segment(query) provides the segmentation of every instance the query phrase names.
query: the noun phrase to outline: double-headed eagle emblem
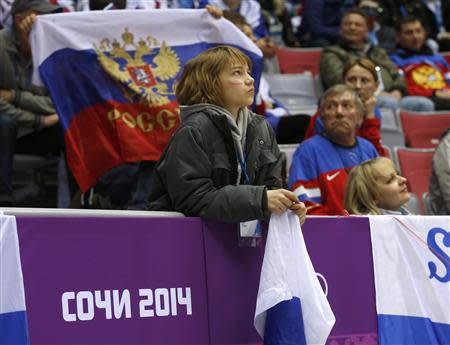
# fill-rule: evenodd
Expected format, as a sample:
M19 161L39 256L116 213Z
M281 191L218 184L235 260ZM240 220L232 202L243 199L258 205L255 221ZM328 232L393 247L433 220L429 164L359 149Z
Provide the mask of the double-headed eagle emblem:
M160 46L157 40L150 36L140 39L137 44L134 41L134 36L126 27L122 37L123 42L122 44L115 39L111 42L106 38L101 41L99 47L94 46L100 63L110 76L122 83L127 89L132 91L133 94L138 96L140 102L152 106L160 106L170 102L169 96L174 94L173 88L174 80L180 69L180 62L178 57L174 51L163 41ZM159 51L150 47L159 45ZM129 46L134 53L125 50Z

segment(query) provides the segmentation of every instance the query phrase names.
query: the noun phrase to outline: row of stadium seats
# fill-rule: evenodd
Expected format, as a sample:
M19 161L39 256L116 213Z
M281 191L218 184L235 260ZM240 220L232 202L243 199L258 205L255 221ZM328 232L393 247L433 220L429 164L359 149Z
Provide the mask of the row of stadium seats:
M318 76L320 72L319 68L319 64L322 48L296 48L280 47L277 52L276 57L271 62L271 67L269 70L275 73L288 74L304 73L307 72L315 76ZM450 64L450 52L440 52L440 53Z

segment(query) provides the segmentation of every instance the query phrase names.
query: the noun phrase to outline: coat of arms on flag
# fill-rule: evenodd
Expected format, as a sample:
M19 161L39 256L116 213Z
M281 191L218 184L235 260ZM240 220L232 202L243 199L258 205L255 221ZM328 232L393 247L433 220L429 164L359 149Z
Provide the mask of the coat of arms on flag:
M123 44L115 39L110 44L110 40L106 38L102 40L99 47L95 47L98 58L101 65L112 77L123 84L134 93L134 95L127 91L127 96L131 98L135 95L139 97L138 101L151 106L158 106L166 104L170 102L168 96L174 96L174 84L175 78L180 70L180 61L176 53L163 41L160 45L157 39L149 35L145 38L140 38L136 45L134 35L126 27L122 36ZM127 51L127 47L133 48L134 53ZM158 46L160 50L152 49L152 46ZM108 47L111 50L107 52Z

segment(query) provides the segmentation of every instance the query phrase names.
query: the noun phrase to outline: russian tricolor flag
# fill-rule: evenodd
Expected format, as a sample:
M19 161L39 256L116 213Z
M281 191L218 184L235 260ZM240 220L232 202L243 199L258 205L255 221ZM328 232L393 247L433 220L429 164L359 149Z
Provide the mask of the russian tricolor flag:
M0 345L25 344L29 344L23 280L20 259L19 246L15 216L5 216L0 212Z
M318 280L307 251L298 218L293 212L289 211L279 215L271 216L260 280L254 323L258 332L264 340L264 345L324 345L335 322L335 318L327 299Z
M417 345L437 345L450 344L450 217L446 216L425 217L421 216L398 217L386 216L371 216L370 220L376 293L376 303L378 318L379 345L396 345L400 344Z
M222 44L232 45L242 49L253 61L253 75L258 82L262 69L262 54L258 47L230 22L224 19L215 19L205 10L125 10L67 13L38 16L31 35L34 71L33 80L37 83L44 83L48 89L65 131L67 157L69 165L81 189L85 190L94 185L98 177L110 169L126 162L157 160L180 122L178 105L175 98L176 83L186 62L208 48Z

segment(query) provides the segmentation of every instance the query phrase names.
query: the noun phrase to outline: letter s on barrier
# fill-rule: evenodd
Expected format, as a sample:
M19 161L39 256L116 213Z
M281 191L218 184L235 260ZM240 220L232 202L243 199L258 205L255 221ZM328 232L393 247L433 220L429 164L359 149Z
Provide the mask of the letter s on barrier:
M63 317L65 321L70 322L76 321L76 314L72 313L69 312L69 300L74 300L75 298L75 293L73 292L64 292L61 299L62 299L62 309Z
M446 274L440 277L437 273L437 268L436 264L432 261L428 262L428 267L430 272L429 279L435 278L442 283L448 283L450 280L450 257L439 246L436 241L436 234L442 234L443 236L442 242L446 247L450 248L450 233L445 230L441 228L432 228L429 232L427 238L427 243L431 250L432 248L432 253L441 261L445 268Z

